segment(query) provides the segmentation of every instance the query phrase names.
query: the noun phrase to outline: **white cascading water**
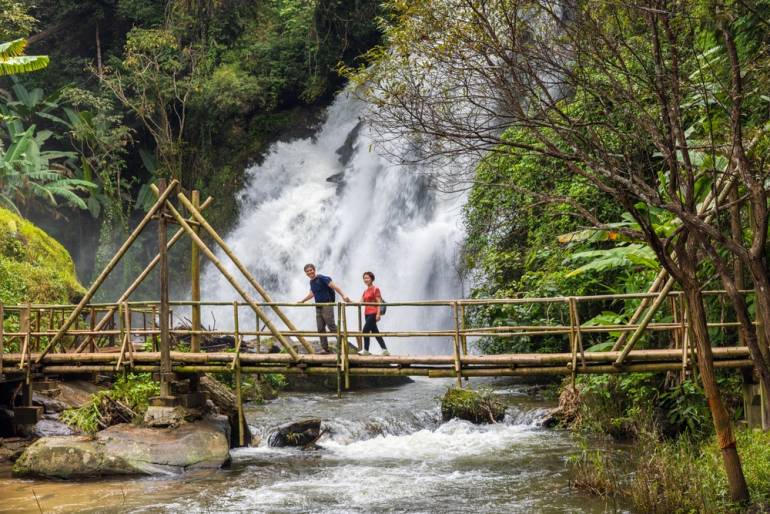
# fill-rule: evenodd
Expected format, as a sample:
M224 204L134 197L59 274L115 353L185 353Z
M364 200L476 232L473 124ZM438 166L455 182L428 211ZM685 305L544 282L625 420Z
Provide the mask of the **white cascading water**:
M366 106L351 94L343 91L328 109L326 120L314 137L274 144L261 164L247 169L247 185L240 195L240 219L226 239L228 245L262 284L276 302L296 302L307 294L310 288L302 267L306 263L315 263L319 273L331 276L354 301L359 301L363 290L362 272L372 271L386 301L391 302L430 299L453 299L463 295L457 268L458 255L463 236L461 217L464 198L460 195L444 195L429 187L429 177L418 168L397 165L375 153L368 127L359 119ZM391 307L380 323L380 330L430 329L449 326L450 308ZM203 273L202 299L231 301L240 297L212 265ZM406 342L392 339L386 341L392 350L404 353L427 353L444 348L443 343L424 339ZM293 308L286 311L300 329L315 330L313 308ZM228 311L220 310L214 315L218 326L229 325L231 318ZM253 327L254 315L247 309L243 309L241 322ZM355 310L349 309L348 328L356 329ZM235 276L239 276L233 265L229 267Z

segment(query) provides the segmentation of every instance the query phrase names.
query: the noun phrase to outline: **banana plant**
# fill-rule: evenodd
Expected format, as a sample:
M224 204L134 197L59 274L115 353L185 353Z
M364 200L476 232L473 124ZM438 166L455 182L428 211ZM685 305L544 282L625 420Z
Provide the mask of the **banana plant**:
M42 145L52 136L50 131L36 131L36 125L20 130L17 119L5 124L9 141L7 148L3 147L0 139L0 203L19 214L18 205L26 203L33 199L38 199L52 206L56 206L62 203L84 209L88 206L78 193L88 193L95 185L91 182L70 177L67 162L75 157L74 152L43 150Z
M28 42L24 39L17 39L9 42L0 43L0 76L20 74L38 70L45 68L49 62L49 57L40 55L34 56L23 55Z

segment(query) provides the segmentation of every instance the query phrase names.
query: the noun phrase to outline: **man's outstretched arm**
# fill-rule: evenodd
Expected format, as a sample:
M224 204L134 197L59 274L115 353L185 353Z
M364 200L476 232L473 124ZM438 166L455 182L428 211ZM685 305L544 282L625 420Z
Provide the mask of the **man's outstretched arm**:
M342 296L345 302L351 302L351 300L341 289L336 283L332 282L331 282L327 285L335 291Z

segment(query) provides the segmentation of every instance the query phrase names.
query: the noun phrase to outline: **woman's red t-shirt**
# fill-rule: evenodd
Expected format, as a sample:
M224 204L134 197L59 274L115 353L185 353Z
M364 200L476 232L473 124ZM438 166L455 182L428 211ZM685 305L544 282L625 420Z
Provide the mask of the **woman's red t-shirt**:
M380 290L375 286L370 286L364 291L363 296L363 302L377 302L377 298L381 296ZM366 305L364 313L366 315L373 314L377 314L378 310L378 306L374 306Z

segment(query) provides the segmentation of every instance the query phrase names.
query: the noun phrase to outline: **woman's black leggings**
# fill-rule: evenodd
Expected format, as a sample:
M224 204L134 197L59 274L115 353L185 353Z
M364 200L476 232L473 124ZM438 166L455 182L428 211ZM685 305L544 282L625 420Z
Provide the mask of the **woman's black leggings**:
M373 333L378 334L379 332L377 325L376 314L366 314L365 317L365 323L363 329L363 333ZM382 349L385 350L387 349L383 338L379 336L376 336L377 341ZM370 337L364 337L364 350L369 351Z

